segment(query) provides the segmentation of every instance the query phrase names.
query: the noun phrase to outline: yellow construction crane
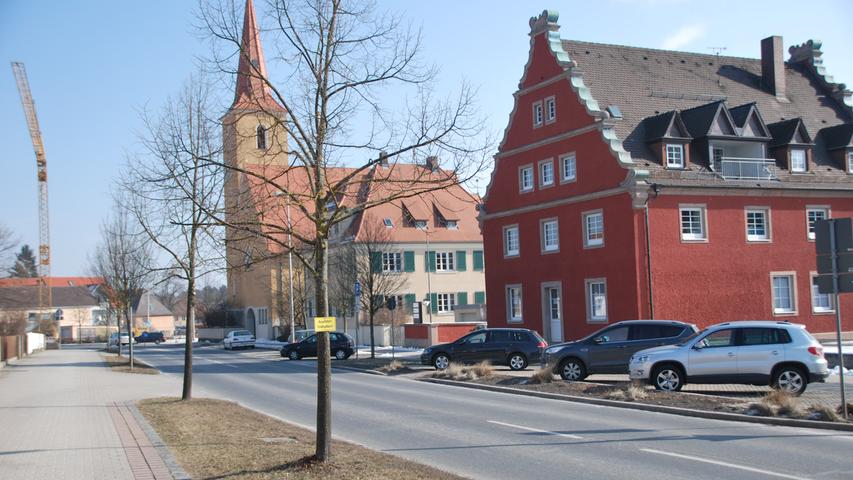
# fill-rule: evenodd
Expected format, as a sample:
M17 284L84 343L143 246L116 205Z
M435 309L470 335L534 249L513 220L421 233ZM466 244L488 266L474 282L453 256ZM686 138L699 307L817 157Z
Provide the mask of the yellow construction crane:
M39 262L37 267L39 278L39 303L40 315L52 311L52 298L50 284L50 245L48 195L47 180L47 164L40 130L24 64L20 62L12 62L12 67L22 103L37 162L38 197L39 209Z

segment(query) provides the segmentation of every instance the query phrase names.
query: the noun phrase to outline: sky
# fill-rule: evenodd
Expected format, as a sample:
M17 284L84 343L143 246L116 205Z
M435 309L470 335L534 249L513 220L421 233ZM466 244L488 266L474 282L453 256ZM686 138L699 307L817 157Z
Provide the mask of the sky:
M88 259L98 243L100 225L112 210L111 188L128 156L139 151L140 111L161 108L169 95L174 95L202 60L210 57L209 43L196 27L196 0L109 1L105 0L0 0L0 224L13 231L20 241L37 248L38 238L36 167L30 138L9 62L25 62L42 132L48 164L53 276L85 275L89 270ZM783 35L785 47L814 39L823 40L824 64L836 80L853 86L853 1L847 0L738 0L598 0L594 2L551 0L540 2L505 0L432 0L425 2L377 0L377 8L397 12L423 31L423 60L440 67L437 94L452 94L463 79L477 87L480 112L488 119L488 129L499 136L505 128L529 49L528 20L546 8L559 11L562 38L712 54L710 47L725 47L724 55L759 58L761 39L771 35ZM262 26L265 0L254 0ZM482 182L469 187L481 194L487 186Z

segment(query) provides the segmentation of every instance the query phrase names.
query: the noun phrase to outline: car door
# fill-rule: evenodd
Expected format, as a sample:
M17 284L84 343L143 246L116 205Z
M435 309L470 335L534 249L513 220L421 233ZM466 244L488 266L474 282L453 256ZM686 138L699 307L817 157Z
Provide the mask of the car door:
M735 377L737 373L737 360L736 329L731 328L714 331L697 340L689 351L688 356L687 377L705 377L705 380L725 380L721 377Z
M785 330L774 328L760 328L739 328L740 335L737 350L737 357L738 373L742 380L760 383L768 382L773 366L784 359L784 343L790 342L790 338Z
M468 363L476 361L485 349L488 332L484 331L479 331L462 338L454 347L454 359L461 362Z
M506 363L508 354L513 345L514 332L506 330L490 330L488 334L485 345L482 348L481 353L475 354L475 358L471 361L488 361L493 364L502 364Z
M298 349L301 356L306 357L312 357L317 355L317 335L312 335L301 342L300 343Z
M630 354L626 357L624 351L628 348L629 336L629 326L625 325L621 325L605 330L599 335L593 338L589 348L589 357L591 360L588 370L604 373L624 373ZM624 362L625 368L620 369Z

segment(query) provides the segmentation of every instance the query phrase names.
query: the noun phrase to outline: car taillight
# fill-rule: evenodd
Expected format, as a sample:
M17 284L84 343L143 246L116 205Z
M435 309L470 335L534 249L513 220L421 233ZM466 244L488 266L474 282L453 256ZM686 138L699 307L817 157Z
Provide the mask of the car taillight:
M818 357L822 357L824 356L823 347L821 346L811 346L809 347L808 348L808 352L812 355Z
M537 344L538 348L547 348L548 344L546 343L548 342L542 341Z

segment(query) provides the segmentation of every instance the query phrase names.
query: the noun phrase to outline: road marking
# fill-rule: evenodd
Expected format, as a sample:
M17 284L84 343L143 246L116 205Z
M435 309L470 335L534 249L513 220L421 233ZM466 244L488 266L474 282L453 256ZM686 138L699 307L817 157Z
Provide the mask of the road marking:
M537 429L529 427L501 422L492 420L488 420L487 422L490 423L504 426L518 429L551 435L574 439L582 439L582 437L576 435L563 433Z
M216 360L214 360L206 356L201 356L199 357L194 357L196 358L200 358L206 361L227 366L233 368L238 369L239 367L235 365L229 363L223 362Z
M641 448L640 450L645 452L668 456L700 462L737 469L766 475L776 477L797 480L807 480L806 477L800 477L771 471L725 462L687 455L680 454L651 449Z

